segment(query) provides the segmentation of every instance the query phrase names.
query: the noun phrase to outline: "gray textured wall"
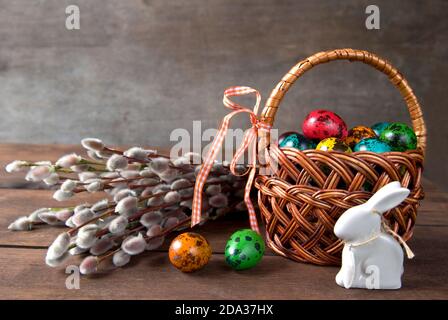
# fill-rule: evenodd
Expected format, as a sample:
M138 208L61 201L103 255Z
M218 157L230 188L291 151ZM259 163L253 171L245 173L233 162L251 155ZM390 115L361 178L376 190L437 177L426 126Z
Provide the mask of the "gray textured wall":
M168 145L170 130L180 127L190 129L194 120L202 120L203 128L216 127L220 118L227 112L220 102L223 89L230 85L243 84L254 86L266 97L279 79L295 62L317 51L340 47L352 47L370 50L390 60L407 78L422 103L429 131L429 140L426 175L447 189L448 167L448 153L445 148L448 140L446 101L448 97L446 60L448 56L448 1L373 1L381 10L381 31L368 31L364 26L365 8L371 1L345 0L282 1L266 0L225 1L110 0L33 1L25 0L0 0L0 138L2 142L76 143L84 136L97 136L113 144L133 144ZM305 114L316 107L330 108L341 114L349 124L369 124L382 120L409 121L407 111L398 93L382 74L364 65L339 62L315 68L299 81L286 97L276 123L280 130L298 129ZM65 6L76 3L81 9L81 28L78 32L65 30ZM237 120L234 127L245 125L246 121Z

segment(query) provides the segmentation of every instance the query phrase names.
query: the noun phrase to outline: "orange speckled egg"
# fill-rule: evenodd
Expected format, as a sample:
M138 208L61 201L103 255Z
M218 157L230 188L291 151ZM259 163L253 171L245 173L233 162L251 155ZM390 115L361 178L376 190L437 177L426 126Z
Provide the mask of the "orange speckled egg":
M368 127L364 126L356 126L349 130L348 135L345 139L345 143L351 147L352 148L358 143L362 140L368 138L375 138L376 136L374 130Z
M211 256L212 252L210 244L204 237L199 234L190 232L186 232L179 235L172 241L169 250L169 257L170 261L175 267L183 272L193 272L202 268L207 264Z

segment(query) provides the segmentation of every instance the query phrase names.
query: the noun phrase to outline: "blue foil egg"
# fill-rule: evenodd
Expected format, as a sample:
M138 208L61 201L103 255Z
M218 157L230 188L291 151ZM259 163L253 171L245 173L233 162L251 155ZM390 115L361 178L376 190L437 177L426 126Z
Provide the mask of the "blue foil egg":
M391 152L392 150L391 146L388 144L382 141L377 138L366 138L357 143L354 148L354 152L363 151L368 151L378 153Z
M299 134L298 132L292 131L288 131L283 133L279 136L278 140L278 144L280 145L286 137L287 137L292 134Z
M370 128L375 132L375 134L379 137L384 130L390 123L388 122L380 122L375 124Z
M302 151L304 150L311 149L315 149L317 144L316 142L307 138L303 135L295 132L290 132L292 133L289 133L285 136L281 135L283 136L279 143L279 147L284 147L295 148Z

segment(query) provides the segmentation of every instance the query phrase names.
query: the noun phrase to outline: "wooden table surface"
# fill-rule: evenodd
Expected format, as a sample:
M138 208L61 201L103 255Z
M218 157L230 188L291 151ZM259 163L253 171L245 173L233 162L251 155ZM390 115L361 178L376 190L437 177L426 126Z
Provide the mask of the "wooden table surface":
M223 250L226 239L234 230L248 226L245 218L230 218L212 222L197 230L211 241L213 256L208 266L195 274L183 274L170 265L165 247L155 252L148 252L136 258L126 267L106 273L81 278L79 290L67 290L65 284L67 275L64 267L53 269L46 266L44 260L46 248L62 228L41 227L30 232L12 232L7 230L7 225L18 216L28 214L36 208L53 205L52 192L25 182L22 174L8 174L3 170L4 165L14 159L31 160L54 160L66 153L80 150L79 146L0 144L0 164L2 168L0 176L0 299L190 299L448 299L448 240L448 193L439 191L430 182L425 181L426 197L422 204L413 237L409 244L416 254L414 260L406 261L402 289L394 291L347 290L337 286L333 280L339 268L300 264L275 255L269 249L259 266L249 271L237 272L229 269L224 262ZM74 201L83 201L81 196ZM74 262L79 263L79 258L74 258Z

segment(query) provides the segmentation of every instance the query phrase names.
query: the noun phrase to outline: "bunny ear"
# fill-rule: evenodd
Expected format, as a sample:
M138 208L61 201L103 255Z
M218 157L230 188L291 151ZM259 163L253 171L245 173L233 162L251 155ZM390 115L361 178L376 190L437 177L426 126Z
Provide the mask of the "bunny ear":
M370 203L376 203L378 202L392 191L395 190L397 190L401 188L401 186L400 182L396 181L392 182L391 182L381 188L370 198L366 204L368 205Z
M374 194L383 193L387 193L393 190L400 189L401 187L401 185L399 181L393 181L384 186L380 189Z
M406 199L410 192L407 188L402 188L399 182L392 182L385 186L379 190L368 200L366 204L369 209L379 211L381 214L397 206Z

